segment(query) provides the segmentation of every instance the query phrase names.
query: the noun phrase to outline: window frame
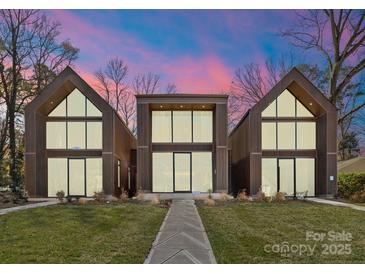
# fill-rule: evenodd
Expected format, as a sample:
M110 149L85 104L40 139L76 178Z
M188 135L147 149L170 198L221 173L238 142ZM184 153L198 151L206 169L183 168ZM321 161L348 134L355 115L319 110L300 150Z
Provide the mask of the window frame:
M97 106L93 102L88 99L86 95L79 90L80 89L75 88L84 96L85 102L84 106L85 110L85 116L68 116L68 97L72 92L65 97L60 103L65 99L66 105L66 116L49 116L52 112L58 105L47 114L45 121L46 127L48 122L66 122L66 130L65 134L66 138L66 143L64 148L48 148L46 143L46 150L66 150L73 151L96 150L103 150L103 141L104 137L103 130L104 125L103 124L103 114ZM84 129L85 141L84 139L85 144L85 148L81 149L72 149L68 147L68 124L71 122L82 122L85 124ZM88 122L101 122L101 148L93 148L89 149L87 145L87 138L88 140L87 130ZM99 116L88 116L87 109L88 101L96 107L100 111L101 115Z
M267 107L276 100L275 106L276 105L276 112L275 116L262 116L262 112L267 108L261 111L260 116L261 117L260 122L261 137L260 146L262 151L294 151L317 150L317 134L315 130L315 147L314 149L306 149L298 148L298 128L297 123L302 122L315 122L315 128L316 130L317 124L317 117L303 104L297 98L289 89L285 89L294 96L295 100L295 105L294 103L295 111L295 117L286 117L278 116L278 107L277 98L282 94L280 93ZM295 141L295 145L294 149L279 149L278 146L279 141L278 130L278 122L294 122L295 126L295 136L294 134ZM266 123L271 122L276 123L276 149L262 149L262 123ZM304 108L305 108L314 116L310 117L297 117L297 106L298 102L302 104Z
M151 135L150 140L152 144L212 144L214 141L214 121L215 119L213 110L196 110L197 111L211 112L212 114L212 130L211 135L212 133L212 138L211 142L194 142L194 114L195 110L150 110L151 123L150 128ZM171 132L171 141L159 142L154 142L153 139L152 133L153 129L152 114L155 111L163 111L170 112ZM174 116L173 112L175 111L183 111L190 112L191 114L191 142L174 142Z

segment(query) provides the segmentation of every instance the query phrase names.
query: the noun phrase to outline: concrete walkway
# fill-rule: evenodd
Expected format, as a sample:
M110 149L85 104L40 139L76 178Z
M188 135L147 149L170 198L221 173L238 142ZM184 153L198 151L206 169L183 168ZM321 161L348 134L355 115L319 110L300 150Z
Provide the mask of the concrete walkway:
M153 244L152 248L144 264L209 264L216 263L214 255L207 236L196 207L194 200L173 200L172 206L169 210Z
M33 208L44 207L46 206L58 204L60 202L57 200L52 200L54 201L49 201L36 203L20 206L8 208L2 209L0 209L0 215L4 215L9 213L19 211Z
M365 207L356 205L353 204L336 201L324 199L316 198L306 198L306 200L317 203L326 204L336 206L346 207L351 208L356 210L365 211Z

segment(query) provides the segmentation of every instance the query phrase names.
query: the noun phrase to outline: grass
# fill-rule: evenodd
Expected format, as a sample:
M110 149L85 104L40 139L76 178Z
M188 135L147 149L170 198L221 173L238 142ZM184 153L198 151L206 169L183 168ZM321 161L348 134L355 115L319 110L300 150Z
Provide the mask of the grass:
M109 205L59 205L22 211L0 216L0 263L143 263L168 209L146 204L111 204Z
M216 258L218 263L365 263L365 212L339 207L296 201L292 201L283 204L265 203L239 203L235 202L221 203L214 207L207 206L202 203L198 203L198 209L206 230ZM325 233L330 231L351 233L353 238L351 242L337 241L330 241L327 233L323 242L311 240L306 241L306 231ZM301 244L315 249L311 255L309 249L301 254L294 249ZM276 248L287 245L294 248L292 252L276 252ZM344 248L343 244L351 244L351 255L339 254ZM332 245L331 250L326 254L325 245Z

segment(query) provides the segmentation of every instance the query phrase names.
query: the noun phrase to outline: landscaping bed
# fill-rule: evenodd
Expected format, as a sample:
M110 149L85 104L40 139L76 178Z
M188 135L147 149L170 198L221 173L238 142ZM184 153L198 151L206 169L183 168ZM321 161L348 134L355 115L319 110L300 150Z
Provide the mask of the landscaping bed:
M244 202L231 201L227 202L217 202L214 207L202 202L197 202L197 206L218 263L365 263L365 213L348 208L317 204L301 201L287 201L279 203L257 202ZM342 235L341 233L352 235L352 240L348 241L339 239L333 240L332 235ZM317 241L310 237L306 239L307 235L324 235L323 241ZM296 248L303 248L303 252L299 252ZM304 244L308 250L304 253ZM313 250L312 255L309 248ZM288 252L286 246L290 248Z
M165 207L144 202L126 203L114 202L107 204L63 204L17 212L0 216L0 263L143 263L155 238L168 209Z

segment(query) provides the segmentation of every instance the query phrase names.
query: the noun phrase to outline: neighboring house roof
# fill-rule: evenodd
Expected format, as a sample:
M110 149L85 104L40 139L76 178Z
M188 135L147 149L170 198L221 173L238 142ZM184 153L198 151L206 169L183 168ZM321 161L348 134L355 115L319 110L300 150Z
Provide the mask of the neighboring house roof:
M347 160L338 162L338 172L341 173L361 172L365 172L365 157L357 157Z
M303 104L313 113L317 115L330 111L336 112L337 109L319 89L313 85L313 83L304 76L298 69L294 67L290 72L289 72L264 96L250 109L243 115L243 117L232 131L231 130L230 137L234 132L243 122L250 114L256 114L260 113L273 101L286 89L287 89Z

